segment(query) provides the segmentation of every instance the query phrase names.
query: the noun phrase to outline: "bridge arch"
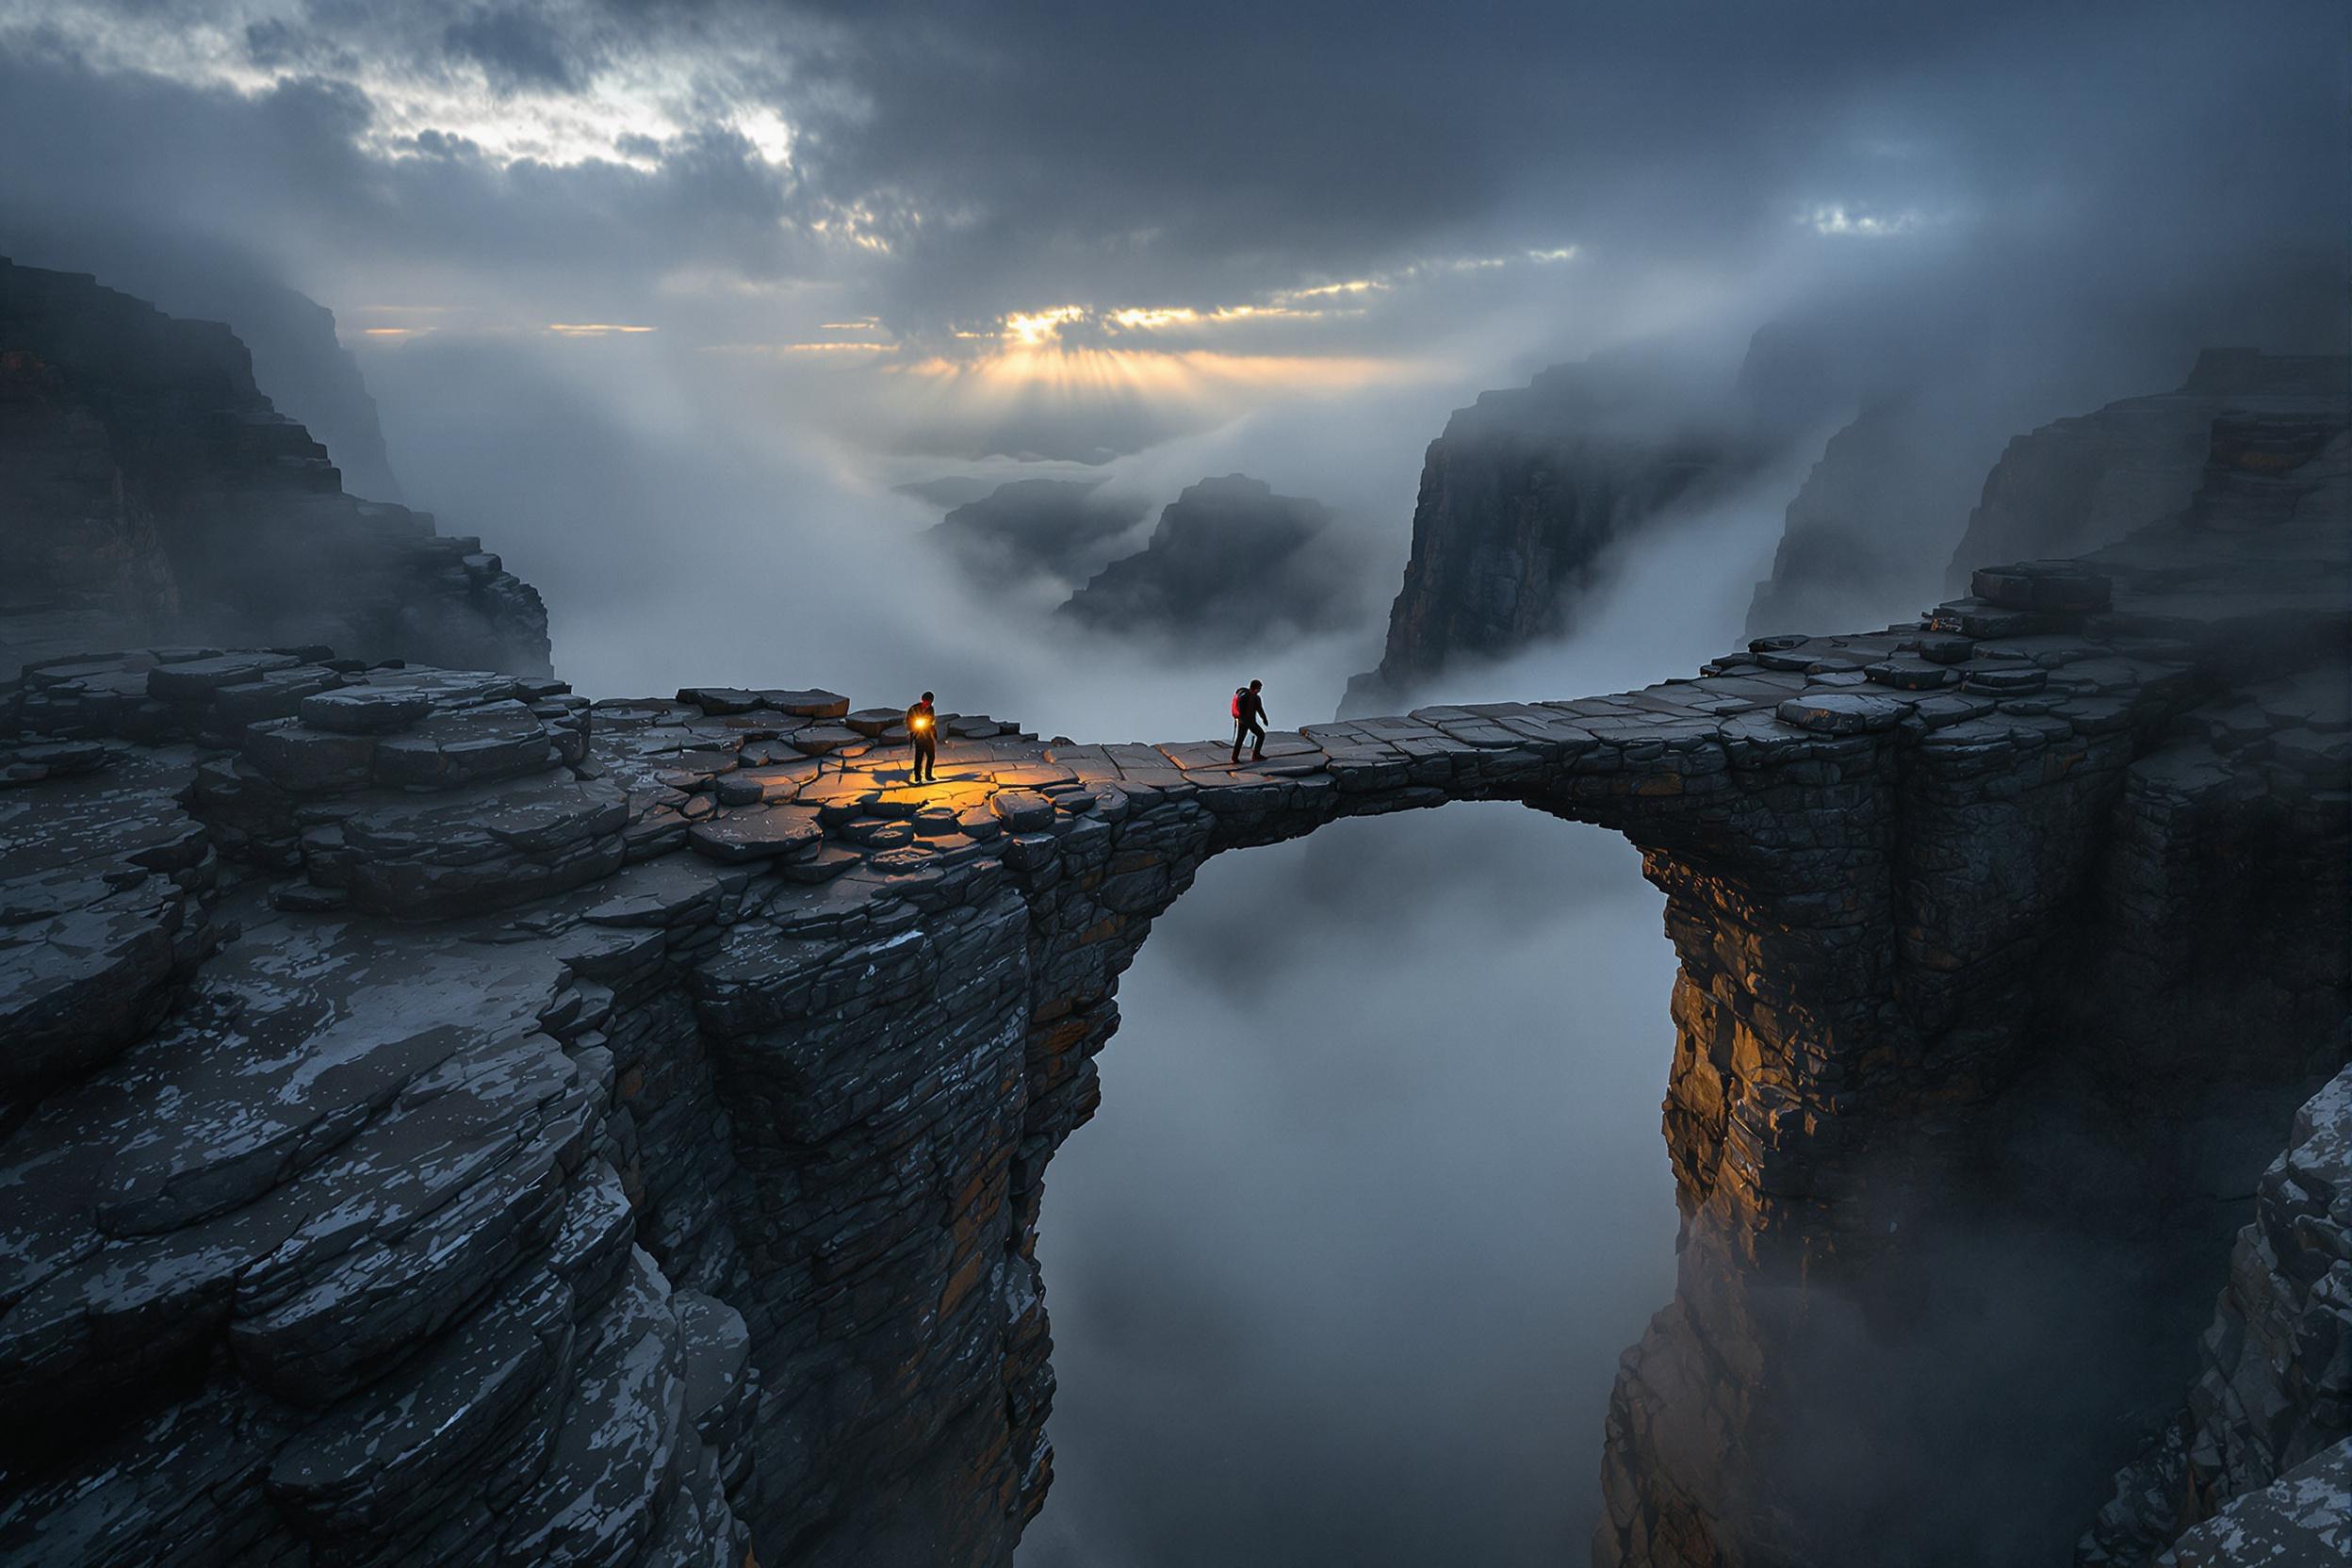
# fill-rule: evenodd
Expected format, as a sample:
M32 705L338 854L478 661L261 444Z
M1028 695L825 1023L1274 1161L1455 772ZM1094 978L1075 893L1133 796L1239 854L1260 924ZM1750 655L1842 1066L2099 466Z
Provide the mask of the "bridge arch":
M1051 748L1045 759L1096 803L1047 850L1016 833L1004 855L1020 875L1034 854L1044 883L1033 886L1032 971L1045 983L1030 1036L1030 1145L1045 1157L1100 1102L1093 1058L1117 1026L1116 978L1208 858L1298 838L1335 821L1469 801L1503 801L1625 834L1642 853L1644 875L1667 895L1666 928L1680 965L1671 1007L1677 1037L1663 1122L1683 1220L1679 1252L1688 1285L1670 1331L1655 1328L1622 1380L1611 1419L1610 1511L1740 1516L1721 1462L1693 1463L1711 1446L1670 1432L1685 1403L1645 1387L1636 1367L1660 1363L1659 1378L1684 1381L1706 1356L1767 1364L1767 1338L1788 1333L1782 1282L1823 1272L1824 1216L1852 1160L1881 1152L1844 1138L1870 1085L1864 1054L1886 1052L1894 951L1892 876L1900 710L1858 700L1828 704L1822 730L1738 720L1763 704L1711 681L1677 683L1614 700L1434 709L1272 737L1261 765L1232 766L1221 745ZM1016 1167L1014 1190L1030 1196L1015 1234L1035 1236L1042 1161ZM1736 1388L1715 1374L1719 1403L1772 1404L1761 1379ZM1745 1288L1768 1282L1778 1319L1766 1329ZM1615 1529L1610 1553L1647 1551L1633 1533ZM1899 1213L1901 1184L1885 1183L1872 1197Z

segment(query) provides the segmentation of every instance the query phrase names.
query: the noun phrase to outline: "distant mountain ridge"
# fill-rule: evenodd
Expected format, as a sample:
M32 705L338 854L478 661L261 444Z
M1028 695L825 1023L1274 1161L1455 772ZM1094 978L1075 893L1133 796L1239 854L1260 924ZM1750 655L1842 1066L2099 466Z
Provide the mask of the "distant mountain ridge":
M1005 482L983 496L955 505L925 537L944 549L983 588L997 589L1042 576L1067 587L1082 582L1107 561L1118 539L1144 520L1150 508L1139 497L1102 495L1102 480L1070 481L1039 478Z
M1236 473L1195 482L1164 508L1144 549L1110 563L1058 608L1057 616L1102 631L1177 646L1225 648L1266 645L1345 627L1358 604L1361 581L1352 564L1331 546L1331 509L1312 498L1277 495L1267 482Z

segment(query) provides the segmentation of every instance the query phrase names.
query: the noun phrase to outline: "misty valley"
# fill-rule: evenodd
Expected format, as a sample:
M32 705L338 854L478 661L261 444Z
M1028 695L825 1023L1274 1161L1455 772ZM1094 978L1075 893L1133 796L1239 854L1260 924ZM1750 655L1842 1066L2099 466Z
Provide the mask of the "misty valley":
M2352 1561L2352 259L2341 208L2341 19L2318 5L1694 8L961 8L924 5L0 1L0 1566L604 1564L606 1568L2298 1568Z

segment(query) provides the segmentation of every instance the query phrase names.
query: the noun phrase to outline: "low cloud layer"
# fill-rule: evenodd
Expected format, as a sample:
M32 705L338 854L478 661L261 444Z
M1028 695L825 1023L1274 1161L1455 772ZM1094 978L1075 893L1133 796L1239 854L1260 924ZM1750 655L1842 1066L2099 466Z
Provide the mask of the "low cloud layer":
M1617 1357L1672 1292L1674 1209L1657 1114L1673 1044L1664 1006L1674 964L1635 853L1615 838L1499 805L1339 825L1302 843L1213 861L1158 928L1121 988L1122 1026L1102 1058L1104 1107L1057 1155L1048 1177L1040 1248L1056 1338L1055 1490L1020 1554L1022 1568L1184 1568L1217 1562L1411 1568L1440 1561L1535 1568L1579 1560L1598 1516L1602 1419Z

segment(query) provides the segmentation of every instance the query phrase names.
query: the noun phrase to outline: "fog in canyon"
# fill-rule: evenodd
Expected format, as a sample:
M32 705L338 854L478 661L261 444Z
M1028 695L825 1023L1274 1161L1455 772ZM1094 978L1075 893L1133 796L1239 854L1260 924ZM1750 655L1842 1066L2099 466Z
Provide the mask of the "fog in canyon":
M1355 825L1282 850L1211 864L1122 984L1123 1030L1103 1063L1104 1108L1056 1157L1040 1246L1056 1321L1056 1491L1022 1558L1046 1568L1228 1561L1534 1564L1575 1560L1598 1514L1598 1437L1616 1356L1672 1289L1673 1184L1653 1122L1672 1036L1661 1019L1673 965L1633 852L1609 836L1499 806Z
M182 8L0 0L0 143L40 155L0 158L0 252L208 313L173 256L200 243L330 306L371 393L403 498L493 549L547 599L557 673L592 696L663 693L688 682L830 687L867 706L914 698L1089 742L1217 735L1234 685L1262 677L1274 727L1321 723L1379 650L1428 444L1476 394L1597 351L1646 355L1694 412L1724 395L1757 327L1792 322L1819 351L1822 418L1764 473L1610 549L1570 637L1440 678L1419 701L1575 697L1683 674L1736 645L1789 500L1832 433L1871 398L1919 386L2027 425L2177 383L2202 343L2341 350L2341 188L2317 191L2299 149L2335 145L2337 24L2322 6L1865 8L1470 8L1441 25L1401 8L1118 13L1051 6L1019 20L835 7L411 4L362 18L335 6L214 0ZM1025 1568L1577 1561L1597 1512L1600 1420L1618 1355L1672 1293L1674 1209L1658 1116L1673 1041L1660 900L1620 839L1500 806L1357 823L1206 869L1125 979L1101 1111L1052 1168L1040 1244L1056 1339L1056 1484L1021 1553ZM1351 625L1175 648L1054 614L1068 583L975 576L923 538L954 502L1017 479L1085 480L1149 519L1203 478L1238 473L1330 509Z

